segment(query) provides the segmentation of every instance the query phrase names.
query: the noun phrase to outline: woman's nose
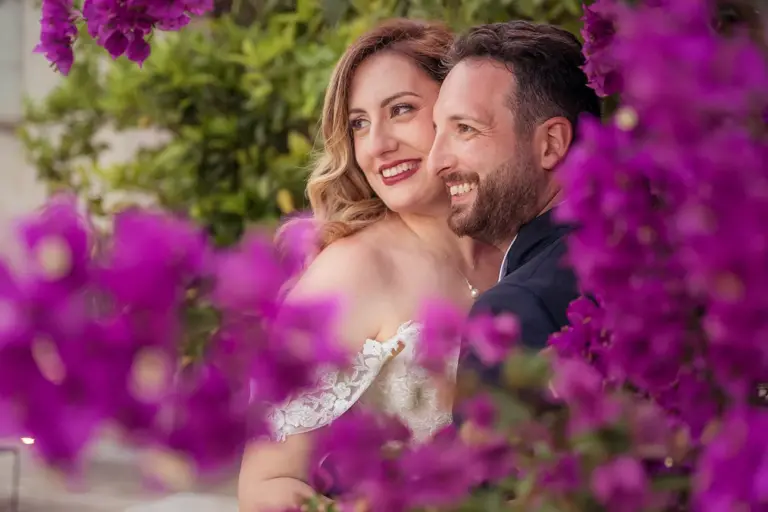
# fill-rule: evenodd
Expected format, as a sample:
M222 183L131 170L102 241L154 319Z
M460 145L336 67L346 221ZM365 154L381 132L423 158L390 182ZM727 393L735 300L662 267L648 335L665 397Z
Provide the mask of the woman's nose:
M373 126L370 132L369 143L370 141L370 151L374 157L379 157L397 149L398 146L396 138L392 134L385 122L377 126Z

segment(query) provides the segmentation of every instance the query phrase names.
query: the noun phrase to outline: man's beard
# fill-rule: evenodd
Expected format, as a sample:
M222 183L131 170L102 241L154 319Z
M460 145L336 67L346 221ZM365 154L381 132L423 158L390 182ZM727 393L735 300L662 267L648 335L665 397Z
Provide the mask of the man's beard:
M520 152L519 157L508 161L497 168L483 180L477 183L476 196L472 205L453 206L449 221L450 228L459 236L467 236L492 245L498 245L507 241L518 231L521 226L534 218L538 212L540 197L546 184L542 171L537 169L531 155Z

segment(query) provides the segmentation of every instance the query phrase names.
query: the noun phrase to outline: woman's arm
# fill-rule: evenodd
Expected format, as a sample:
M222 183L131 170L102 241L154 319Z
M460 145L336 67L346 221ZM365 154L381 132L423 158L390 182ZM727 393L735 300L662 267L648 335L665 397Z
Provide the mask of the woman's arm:
M238 485L239 512L258 512L277 511L290 507L313 495L314 491L308 483L308 464L312 446L311 440L312 432L289 436L282 444L266 441L256 441L249 444L244 453Z
M359 352L365 340L376 336L380 327L382 312L386 310L382 305L383 280L376 264L377 254L371 249L349 240L341 240L323 251L313 262L291 291L285 301L298 301L326 297L340 299L341 313L336 327L340 342L353 354ZM282 442L260 441L251 443L245 451L241 466L238 489L240 512L269 512L293 506L315 493L308 483L309 460L311 456L313 432L290 435Z

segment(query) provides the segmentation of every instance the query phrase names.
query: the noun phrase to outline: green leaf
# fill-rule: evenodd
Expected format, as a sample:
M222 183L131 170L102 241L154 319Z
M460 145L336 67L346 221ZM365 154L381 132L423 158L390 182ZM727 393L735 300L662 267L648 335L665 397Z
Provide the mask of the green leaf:
M524 388L533 389L540 389L547 385L551 377L550 364L548 359L537 352L521 349L515 349L505 362L503 369L503 376L505 385L511 389L520 389Z
M651 484L654 490L664 492L677 492L689 490L691 486L690 477L672 474L662 474L654 478Z
M288 133L288 149L291 154L303 156L309 155L312 150L312 145L308 138L304 135L294 130Z
M232 213L241 215L245 213L246 207L246 197L243 191L232 195L222 196L217 203L217 210L224 213Z
M323 19L326 24L333 26L339 23L347 12L349 8L349 5L346 0L322 0Z

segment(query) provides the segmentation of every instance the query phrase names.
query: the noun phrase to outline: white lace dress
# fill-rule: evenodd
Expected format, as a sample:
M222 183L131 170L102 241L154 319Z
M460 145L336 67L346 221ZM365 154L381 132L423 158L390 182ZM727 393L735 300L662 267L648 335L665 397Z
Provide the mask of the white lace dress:
M321 376L318 386L300 394L273 408L269 417L275 439L281 441L290 435L308 432L326 426L346 412L358 401L375 407L385 413L398 417L412 431L415 442L424 440L452 421L450 399L438 385L433 377L415 362L420 336L420 324L409 322L402 325L393 337L385 341L367 340L362 349L357 355L351 368L345 371L329 371ZM456 375L459 350L457 345L455 352L447 359L446 376L452 382Z

